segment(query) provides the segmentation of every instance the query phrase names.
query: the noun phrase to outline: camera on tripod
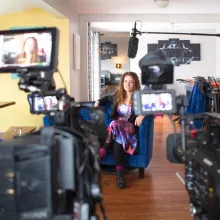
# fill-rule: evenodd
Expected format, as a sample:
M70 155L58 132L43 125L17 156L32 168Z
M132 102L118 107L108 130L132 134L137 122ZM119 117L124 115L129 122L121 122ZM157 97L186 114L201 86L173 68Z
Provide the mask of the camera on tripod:
M46 114L52 117L54 126L41 128L40 131L24 136L18 137L10 141L4 141L0 143L0 177L1 181L0 190L0 220L75 220L86 219L84 220L98 219L96 212L96 205L100 204L101 210L106 220L104 207L102 201L102 195L100 183L100 170L97 153L99 145L98 140L93 131L85 126L81 126L78 122L77 114L80 108L85 107L90 107L90 103L76 103L67 93L66 88L56 90L53 73L58 71L57 67L58 63L59 30L55 28L44 28L40 29L29 29L5 31L0 31L0 73L4 73L15 72L19 74L20 78L18 85L20 89L28 93L28 99L30 106L30 112L33 114Z
M170 90L166 89L166 84L173 84L173 72L174 68L173 65L168 63L162 53L158 52L153 52L155 53L150 53L143 57L139 62L139 66L141 70L141 84L147 87L140 91L136 91L133 98L134 104L134 110L136 115L141 115L154 114L152 115L161 114L173 114L177 112L178 108L178 101L176 95L175 90Z
M156 51L145 55L139 62L139 66L141 70L141 84L147 87L144 90L135 92L133 99L135 115L147 115L151 114L155 115L160 114L168 114L171 120L174 113L180 113L181 130L181 134L170 134L167 138L167 159L172 163L180 163L185 165L185 185L190 199L190 211L195 220L216 220L220 218L220 140L219 136L220 124L220 115L208 113L193 115L185 114L185 109L188 105L188 98L185 96L176 96L175 91L166 89L164 85L173 83L173 78L174 72L173 65L167 62L162 52L163 51ZM195 120L199 120L203 122L204 130L194 130L191 132L186 132L185 126L190 125L192 126ZM176 125L172 122L174 126Z

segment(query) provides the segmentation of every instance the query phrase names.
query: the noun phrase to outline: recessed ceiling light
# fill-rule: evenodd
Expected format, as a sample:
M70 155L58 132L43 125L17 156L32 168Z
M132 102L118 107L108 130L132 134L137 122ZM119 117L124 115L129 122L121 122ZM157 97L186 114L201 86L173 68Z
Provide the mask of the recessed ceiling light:
M168 6L170 2L169 0L154 0L154 1L159 7L164 8Z

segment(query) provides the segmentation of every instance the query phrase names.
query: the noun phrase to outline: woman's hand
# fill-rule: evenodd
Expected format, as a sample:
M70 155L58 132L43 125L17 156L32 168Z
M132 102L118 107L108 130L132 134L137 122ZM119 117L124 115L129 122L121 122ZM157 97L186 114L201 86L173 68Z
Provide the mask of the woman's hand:
M99 101L96 101L94 105L94 107L98 107L99 105Z
M143 120L145 117L145 115L140 115L136 117L135 124L136 126L140 126L141 125Z

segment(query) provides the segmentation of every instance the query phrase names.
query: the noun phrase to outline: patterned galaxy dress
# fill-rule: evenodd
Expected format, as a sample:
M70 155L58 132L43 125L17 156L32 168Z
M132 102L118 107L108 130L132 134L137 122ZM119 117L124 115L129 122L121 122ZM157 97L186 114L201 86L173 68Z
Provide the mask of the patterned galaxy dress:
M134 125L129 122L128 120L131 115L132 115L133 111L132 107L131 105L123 104L119 104L117 108L117 110L118 120L113 120L110 124L107 130L108 132L106 143L110 143L114 141L115 141L123 146L124 151L129 154L133 155L137 145L138 139L136 134L135 131Z

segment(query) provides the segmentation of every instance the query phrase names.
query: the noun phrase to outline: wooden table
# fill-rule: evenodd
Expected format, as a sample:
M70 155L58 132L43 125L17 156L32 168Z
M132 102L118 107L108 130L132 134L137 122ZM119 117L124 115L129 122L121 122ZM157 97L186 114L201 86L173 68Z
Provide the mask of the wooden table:
M9 107L7 106L15 105L17 103L13 102L0 102L0 108Z
M38 128L34 126L13 126L11 127L3 133L2 138L4 140L9 140L13 139L16 134L15 131L19 131L20 128L21 130L21 135L25 135L29 133L33 132Z

